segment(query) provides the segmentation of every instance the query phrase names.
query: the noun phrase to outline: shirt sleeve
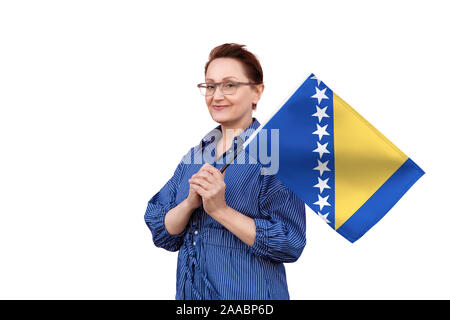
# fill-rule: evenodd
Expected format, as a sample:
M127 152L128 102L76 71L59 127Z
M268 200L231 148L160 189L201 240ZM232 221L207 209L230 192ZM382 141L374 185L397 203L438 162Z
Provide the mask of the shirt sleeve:
M288 188L280 182L271 187L264 188L263 196L261 197L259 207L262 217L254 219L256 227L256 235L254 243L251 248L254 253L268 259L278 262L295 262L300 256L306 244L306 231L305 204ZM272 179L279 180L272 176Z
M170 180L163 186L161 190L157 193L149 200L145 214L144 219L153 236L153 241L156 246L171 251L175 251L179 250L183 242L186 230L178 234L173 235L168 232L165 226L164 219L168 211L169 211L176 206L176 194L181 177L184 163L180 162Z

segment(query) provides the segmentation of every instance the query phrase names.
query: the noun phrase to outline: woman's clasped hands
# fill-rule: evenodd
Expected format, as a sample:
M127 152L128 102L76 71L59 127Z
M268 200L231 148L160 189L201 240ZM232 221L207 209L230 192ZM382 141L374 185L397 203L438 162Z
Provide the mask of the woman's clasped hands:
M225 209L227 206L225 199L225 191L226 185L224 181L225 172L222 174L218 169L207 163L200 168L200 170L189 179L190 189L188 198L192 199L192 201L198 202L198 206L202 203L205 211L213 218L220 214L221 210ZM190 193L192 189L194 192ZM197 195L193 194L197 192Z

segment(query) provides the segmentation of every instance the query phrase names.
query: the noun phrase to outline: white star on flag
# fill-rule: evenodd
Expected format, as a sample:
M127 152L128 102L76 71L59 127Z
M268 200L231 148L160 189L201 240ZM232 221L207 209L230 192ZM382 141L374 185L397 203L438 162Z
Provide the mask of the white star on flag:
M322 193L323 189L327 188L331 189L328 185L327 183L329 179L328 177L326 180L323 180L318 177L318 184L314 185L314 187L318 187L320 189L320 193Z
M317 128L317 130L311 134L317 134L319 137L319 141L320 141L323 135L329 135L329 134L326 130L326 129L328 125L326 125L323 127L322 127L318 124L316 124Z
M327 217L329 214L330 213L322 214L319 212L318 213L319 217L324 221L327 223L331 223L330 222L327 218Z
M319 108L317 105L316 108L316 113L311 116L315 116L319 118L318 119L319 123L320 123L323 117L327 117L327 118L329 117L326 113L327 106L323 107L325 108Z
M313 204L315 204L320 206L320 210L322 210L323 206L331 206L327 201L327 200L329 196L327 196L323 198L319 195L318 194L318 199L320 199Z
M320 171L320 176L322 175L324 171L331 171L327 166L327 165L329 161L324 162L322 163L318 158L317 162L318 160L318 166L313 169L313 170L317 170Z
M317 80L317 86L319 86L321 82L321 80L316 77L318 76L313 76L309 79L313 79Z
M313 98L317 98L318 100L318 104L320 104L321 100L324 99L329 99L325 94L325 90L326 92L327 88L322 89L324 90L319 90L317 86L316 89L315 87L316 93L312 96L310 97Z
M317 141L317 145L318 147L314 150L312 151L314 152L318 152L320 154L320 158L322 157L323 153L330 153L326 148L328 144L328 142L323 145L318 142Z

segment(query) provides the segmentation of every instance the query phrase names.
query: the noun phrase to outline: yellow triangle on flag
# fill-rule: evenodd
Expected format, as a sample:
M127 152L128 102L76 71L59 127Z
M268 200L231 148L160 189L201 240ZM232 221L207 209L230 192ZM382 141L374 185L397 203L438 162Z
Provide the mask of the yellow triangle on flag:
M334 134L335 178L335 231L350 218L400 167L408 158L405 154L351 107L337 95L333 92Z

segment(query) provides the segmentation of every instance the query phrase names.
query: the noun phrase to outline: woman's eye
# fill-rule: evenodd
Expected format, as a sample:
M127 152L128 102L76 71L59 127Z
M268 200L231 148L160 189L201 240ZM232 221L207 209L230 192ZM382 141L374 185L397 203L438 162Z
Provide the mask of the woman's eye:
M226 86L229 87L233 87L236 86L232 83L227 83Z
M214 88L214 86L213 85L209 85L205 87L209 89Z

